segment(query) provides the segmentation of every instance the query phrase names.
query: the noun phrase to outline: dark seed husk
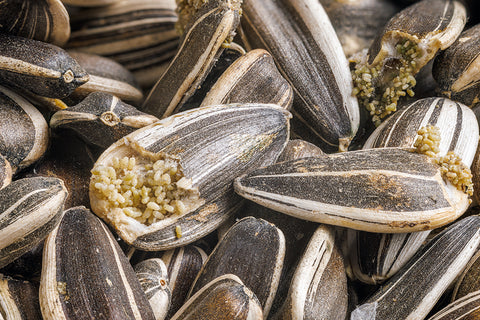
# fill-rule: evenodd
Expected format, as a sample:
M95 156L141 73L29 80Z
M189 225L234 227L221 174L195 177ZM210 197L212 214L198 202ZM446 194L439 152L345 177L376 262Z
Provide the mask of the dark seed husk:
M262 219L257 219L253 217L247 217L242 219L230 228L211 254L199 273L188 296L194 294L213 279L226 274L235 274L255 293L263 309L265 318L269 312L278 287L285 253L285 239L282 231L273 225Z
M448 305L428 319L431 320L474 320L480 318L480 291L475 291L459 299L454 301Z
M22 97L15 93L5 88L0 86L0 152L11 165L11 170L15 172L30 165L42 157L47 148L49 139L49 131L47 123L42 115L32 104Z
M351 320L364 319L404 319L411 318L422 319L427 315L444 292L459 274L469 261L480 241L480 216L470 216L455 223L440 233L425 246L393 277L387 282L371 297L356 309L352 314Z
M242 282L238 277L232 274L228 274L219 277L208 283L186 302L182 307L170 320L205 319L228 320L234 319L241 320L263 320L262 308L254 293L247 287Z
M51 43L58 46L62 46L67 42L70 35L70 31L69 16L61 0L38 0L34 1L24 0L16 1L2 1L0 4L0 31L6 33L13 35Z
M477 247L477 250L457 280L452 295L452 302L459 299L464 297L476 291L480 290L480 276L479 278L480 270L480 252Z
M472 108L480 104L480 24L462 32L456 41L450 47L443 51L436 57L432 71L433 75L439 86L442 94L454 100L459 101Z
M278 162L293 160L308 157L312 157L321 156L325 154L321 149L313 144L303 140L299 139L295 139L289 141L283 151L280 155L277 161Z
M255 49L247 53L235 61L222 75L210 90L202 102L202 106L230 103L269 103L276 104L286 109L290 109L293 99L293 91L289 83L285 80L276 67L272 56L266 51L262 49Z
M302 219L352 228L372 232L400 233L429 230L453 221L467 210L469 203L468 196L449 183L445 183L441 176L440 167L427 156L396 148L382 148L342 153L315 158L308 158L280 163L256 170L235 180L234 186L237 193L248 199L270 208Z
M271 53L281 73L291 84L295 93L295 99L293 103L294 118L300 121L300 128L309 132L315 141L310 141L320 146L325 152L330 152L347 149L359 126L359 111L357 100L351 95L352 89L352 84L347 62L340 43L326 14L318 0L312 0L292 1L288 0L276 1L271 0L265 1L245 0L242 6L243 11L242 26L249 45L253 48L263 48ZM303 132L300 137L306 139ZM295 133L299 128L293 127Z
M88 75L75 60L70 57L64 50L59 47L46 43L34 40L4 34L0 34L0 61L0 84L28 91L38 95L53 98L63 98L70 94L78 87L88 81Z
M50 234L45 243L40 291L40 304L44 319L85 319L89 318L102 319L155 319L153 312L133 269L112 235L105 225L85 207L76 207L66 211L63 219L59 226Z
M149 93L143 105L141 110L161 118L166 117L179 111L181 107L201 84L217 59L223 51L222 44L232 37L240 21L240 0L213 0L203 4L192 18L192 22L188 25L177 53L169 66Z
M72 6L87 7L107 6L118 2L120 2L123 0L62 0L64 3Z
M56 178L40 177L35 178L27 178L14 181L6 187L0 190L0 210L1 214L0 225L0 267L5 266L31 249L44 239L58 224L62 217L63 213L63 206L67 193L62 181Z
M323 225L318 227L312 236L299 262L291 283L287 299L278 319L339 319L337 320L345 319L348 305L347 282L343 260L335 244L335 233L332 228Z
M156 122L160 119L137 110L136 108L122 101L117 97L108 93L98 92L94 92L78 104L67 109L58 111L53 115L50 121L50 127L57 130L64 129L72 130L86 142L102 148L106 148L124 136L133 132L138 129Z
M134 76L130 71L120 64L111 59L96 55L71 50L67 52L86 70L90 77L89 81L78 88L68 97L68 101L75 101L75 104L79 102L93 92L105 92L116 96L122 100L136 105L140 104L143 98L143 94Z
M175 13L175 2L171 0L121 0L107 6L81 9L72 14L71 21L72 31L70 39L67 44L67 48L108 57L123 65L133 73L142 87L150 87L156 82L167 64L175 54L178 44L178 36L174 28L177 17Z
M212 106L193 110L169 117L147 127L140 129L116 142L100 156L93 170L94 177L101 177L104 167L113 166L113 158L134 157L138 160L153 164L159 159L176 161L183 172L183 178L191 181L189 195L183 198L186 209L183 213L171 215L154 223L146 224L129 216L116 205L111 205L101 196L93 178L90 187L90 198L93 211L114 226L121 237L128 243L142 250L165 250L193 242L210 233L231 216L241 203L233 191L232 184L233 179L244 172L274 162L284 147L288 139L288 120L291 114L277 106L257 104ZM179 235L175 230L182 230Z
M166 316L169 309L172 296L171 289L168 281L167 268L162 260L158 258L151 258L143 261L135 265L134 269L150 304L155 315L155 320L163 320Z
M40 309L38 290L38 284L30 282L17 280L0 275L0 313L3 319L30 320L43 320Z

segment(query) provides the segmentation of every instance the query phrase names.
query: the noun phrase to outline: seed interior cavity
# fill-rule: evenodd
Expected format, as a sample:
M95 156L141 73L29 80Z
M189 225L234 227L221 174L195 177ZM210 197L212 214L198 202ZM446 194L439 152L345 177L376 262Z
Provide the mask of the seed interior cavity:
M146 158L134 157L125 157L121 159L115 156L109 166L100 165L92 170L92 185L98 198L107 202L109 209L120 208L122 213L146 225L150 225L171 216L185 214L200 202L198 189L192 186L192 180L184 176L178 160L168 158L152 161Z

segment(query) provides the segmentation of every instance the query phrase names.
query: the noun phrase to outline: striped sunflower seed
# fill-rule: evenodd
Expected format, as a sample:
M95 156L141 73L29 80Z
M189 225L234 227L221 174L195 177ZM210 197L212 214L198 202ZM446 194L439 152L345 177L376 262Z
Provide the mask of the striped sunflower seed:
M49 141L49 128L43 116L32 104L22 97L6 88L0 86L0 153L8 160L14 173L31 165L43 156L47 149Z
M34 247L46 237L59 223L63 215L63 206L67 193L63 183L60 179L43 177L27 178L17 180L0 190L0 212L2 213L0 217L0 268L10 263Z
M454 301L436 313L431 317L427 320L471 320L478 319L480 315L480 291L475 291L459 299Z
M168 281L167 268L164 262L158 258L151 258L143 261L135 265L134 270L139 280L155 315L155 320L162 320L166 318L170 306L172 295Z
M212 87L204 99L201 106L231 103L269 103L276 104L286 109L290 109L293 101L293 91L289 83L285 80L276 67L272 56L266 51L262 49L254 49L238 59L226 70Z
M86 142L106 149L110 145L126 135L133 132L138 129L156 122L160 119L139 111L134 107L122 101L117 97L108 93L98 92L94 92L78 104L67 109L58 111L50 118L50 127L56 130L68 129L74 132Z
M465 268L460 275L456 281L454 289L452 295L452 302L468 295L479 290L480 290L480 283L479 279L480 267L480 252L478 247L476 251L470 260Z
M133 74L123 66L113 60L108 58L76 51L68 51L69 55L79 63L86 71L90 77L89 81L78 88L68 97L68 100L79 102L93 92L104 92L109 93L118 97L122 100L136 105L140 104L143 98L143 94Z
M44 320L81 319L91 318L100 319L155 319L153 312L132 267L123 253L115 239L106 226L85 207L75 207L66 211L62 220L58 227L48 236L45 244L40 289L40 305Z
M434 77L438 84L443 95L472 107L480 106L480 24L479 24L461 33L458 39L447 49L443 51L436 57L432 71Z
M323 319L342 320L346 318L348 302L347 285L347 281L343 259L335 244L335 233L333 229L327 226L321 225L317 229L311 238L296 269L291 283L289 292L284 306L278 319L306 320Z
M203 3L192 18L192 22L188 25L177 53L169 66L151 90L142 107L142 111L152 114L160 118L166 117L177 112L186 101L202 83L216 60L220 55L224 46L230 42L240 21L240 7L242 0L216 0Z
M67 48L111 58L124 66L133 73L142 87L149 87L154 84L175 54L179 41L174 25L177 20L175 13L175 0L126 0L118 1L103 0L112 2L109 6L77 9L71 16L71 36L67 44ZM81 0L76 3L90 4L94 1L98 2L102 0Z
M386 319L422 319L426 317L437 301L466 265L474 253L475 249L480 242L480 216L470 216L453 224L439 234L425 246L393 277L381 287L366 301L352 312L350 320L371 319L381 320Z
M202 288L184 304L180 310L170 320L206 319L227 320L235 319L240 320L262 320L263 316L262 309L258 300L253 292L245 286L237 276L231 274L227 274L219 277L211 281Z
M43 319L41 314L39 302L38 285L32 282L18 280L0 275L0 313L3 319L30 320L41 320Z
M232 226L215 248L203 266L190 290L189 296L191 296L219 276L233 274L239 277L245 285L254 292L263 310L264 318L268 316L271 307L278 287L285 253L285 239L282 231L270 223L262 219L257 219L253 217L245 217Z
M268 0L263 1L245 0L243 6L242 27L250 48L263 48L271 53L281 73L292 85L295 95L293 106L294 117L292 127L301 137L318 145L325 151L346 150L359 127L359 111L357 100L351 95L352 84L347 62L340 43L326 14L318 0L291 1L287 0L278 1Z
M92 171L93 175L90 184L90 200L93 211L114 227L122 239L139 249L148 250L164 250L190 243L213 231L232 214L234 209L241 204L232 187L232 180L243 173L274 162L287 143L290 113L276 106L257 104L237 105L233 104L201 108L175 115L134 132L110 146L98 159Z
M0 47L0 82L2 85L14 87L34 94L51 98L64 98L74 91L79 86L87 82L89 78L88 75L82 67L61 48L47 43L20 37L13 36L5 34L0 34L0 42L3 44Z
M119 2L123 1L121 0L62 0L62 2L68 5L74 6L85 7L90 7L105 6L113 4Z
M354 82L354 93L358 98L361 105L369 111L373 122L378 126L384 118L396 111L398 100L405 95L414 96L413 88L416 84L415 74L433 58L439 49L445 49L451 45L460 34L466 23L466 9L460 1L452 0L422 0L404 9L393 17L377 37L369 49L351 57L352 75Z
M38 0L36 1L23 0L19 1L2 1L0 4L0 30L4 33L36 40L50 43L59 46L63 46L68 41L70 34L70 21L68 13L61 0Z
M429 230L452 222L465 212L469 205L468 196L450 183L443 180L440 166L427 156L396 148L381 148L342 153L315 158L308 158L284 162L258 169L235 180L234 186L237 193L248 199L270 208L302 219L372 232L400 233Z

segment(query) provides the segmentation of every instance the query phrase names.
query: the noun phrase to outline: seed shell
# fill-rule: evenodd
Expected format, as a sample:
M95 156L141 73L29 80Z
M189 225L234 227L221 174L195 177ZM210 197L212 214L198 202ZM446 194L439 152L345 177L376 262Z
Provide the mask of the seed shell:
M66 211L61 223L48 237L45 244L40 289L40 304L44 319L84 319L88 318L103 319L155 319L153 312L132 267L107 227L85 207L76 207Z
M263 1L245 0L243 4L242 28L251 48L263 48L271 53L281 73L291 84L295 93L295 99L293 103L294 120L292 124L301 122L293 128L302 138L306 139L299 130L307 131L313 142L327 152L346 150L351 140L355 135L359 126L359 111L357 100L352 95L352 84L347 62L340 43L330 22L327 15L318 0L284 1L267 0Z
M18 280L0 275L0 311L3 319L30 320L41 320L42 316L40 310L38 290L38 285L31 282Z
M158 258L151 258L143 261L135 265L134 269L155 315L155 320L164 320L169 309L172 295L168 280L167 268L164 262Z
M286 109L290 109L293 99L293 91L289 83L285 80L276 67L272 57L268 52L262 49L255 49L247 53L235 61L222 75L209 91L202 103L202 106L230 103L269 103L276 104Z
M46 151L49 140L49 131L47 123L42 115L32 104L22 97L6 88L0 86L0 152L10 164L14 172L29 166L43 156Z
M70 31L69 16L61 0L40 0L34 1L23 0L19 1L2 1L0 4L0 31L13 35L41 41L51 43L58 46L63 46L67 42L70 35Z
M94 92L78 104L67 109L58 111L50 118L50 127L57 130L66 129L74 132L89 144L98 146L102 148L106 148L124 136L150 124L157 122L160 119L137 110L136 108L122 101L117 97L108 93L98 92Z
M278 287L285 253L285 239L282 231L273 225L262 219L257 219L253 217L245 217L231 227L212 252L199 273L190 291L189 296L194 294L211 281L220 276L228 274L234 274L240 278L246 286L254 292L263 309L264 317L268 315Z
M195 14L190 24L182 38L182 42L176 55L169 66L151 90L142 107L143 111L161 118L166 117L177 112L186 101L202 83L205 78L222 51L222 44L231 38L240 21L240 8L241 0L215 0L204 3Z
M453 221L467 210L469 203L468 196L449 183L445 183L441 175L440 167L427 156L396 148L383 148L348 152L315 158L308 158L280 163L256 170L235 180L234 186L237 193L246 198L262 205L298 218L372 232L400 233L429 230Z
M480 104L480 97L480 24L462 32L456 42L455 42L448 48L440 53L436 58L434 62L432 73L441 90L442 94L454 100L462 102L472 108Z
M333 229L324 225L320 225L311 238L299 262L292 280L286 301L279 319L335 319L342 320L346 318L348 302L347 285L347 281L343 259L338 250L335 244L335 237Z
M40 242L57 226L63 215L63 206L67 193L62 181L56 178L38 177L36 178L28 178L17 180L0 190L0 239L0 268L5 266L31 249Z
M480 291L475 291L459 299L454 301L448 305L428 319L431 320L474 320L479 318L480 314Z
M211 281L202 288L184 304L180 310L170 320L205 319L228 320L234 319L241 320L262 320L263 316L262 309L258 300L253 292L245 286L237 276L231 274L227 274L219 277Z
M76 88L88 81L89 77L83 68L61 48L47 43L20 37L13 36L5 34L0 34L0 42L3 44L0 47L0 82L2 85L9 86L23 90L42 96L61 99L73 92Z
M235 196L231 183L235 177L254 168L274 162L287 143L290 113L274 105L251 104L239 105L234 104L201 108L175 115L136 131L120 140L107 149L96 162L90 186L90 198L93 211L112 225L126 242L144 250L165 250L192 242L211 232L227 219L240 204L239 198ZM158 213L153 213L150 217L134 219L128 210L147 212L141 204L125 211L113 200L106 201L105 186L110 171L109 166L115 166L115 159L126 159L125 166L132 161L132 174L137 176L137 185L145 177L150 186L160 193L155 201L163 206L159 208L155 205L151 205L151 211L172 209L164 205L164 201L176 200L176 213L157 219ZM154 172L142 174L143 167L152 165L159 161L157 171L166 169L171 176L167 188L174 188L172 197L157 199L162 192L159 183L150 184L148 176ZM177 237L175 231L177 225L182 230L182 237ZM148 202L150 197L144 201L149 191L142 192L142 201ZM123 186L129 185L130 181L127 177ZM123 164L117 163L117 167Z
M444 292L459 274L469 261L480 241L480 216L470 216L453 224L439 234L424 247L393 277L387 282L371 297L353 311L351 316L351 320L366 319L424 319Z

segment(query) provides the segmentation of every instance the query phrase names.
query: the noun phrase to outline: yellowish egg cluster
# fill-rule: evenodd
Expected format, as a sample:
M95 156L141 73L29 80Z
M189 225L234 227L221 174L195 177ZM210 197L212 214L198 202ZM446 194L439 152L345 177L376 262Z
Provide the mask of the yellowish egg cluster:
M462 191L471 196L473 195L473 188L472 175L471 171L461 160L456 154L452 152L448 152L446 156L441 157L437 158L437 162L441 167L442 176L448 179L457 189Z
M383 60L375 65L369 66L366 58L359 60L354 59L350 61L353 64L352 77L354 85L353 93L358 99L360 104L368 110L371 116L373 123L377 126L381 123L384 118L396 111L398 100L405 95L414 96L412 89L416 84L414 76L418 71L416 60L421 57L422 53L417 44L409 40L400 41L396 46L396 55ZM389 60L393 59L397 61L394 67L389 66L386 69L385 64Z
M425 154L433 158L435 158L439 152L440 139L441 139L439 127L428 125L425 127L420 128L417 132L418 136L414 144L417 153Z
M135 219L141 223L149 225L172 215L183 215L188 209L192 202L198 201L199 197L198 189L192 187L192 180L184 177L177 159L165 159L151 162L144 159L139 163L135 157L125 157L121 159L114 157L110 166L97 166L92 171L92 186L99 199L107 201L109 208L120 208L125 215Z

